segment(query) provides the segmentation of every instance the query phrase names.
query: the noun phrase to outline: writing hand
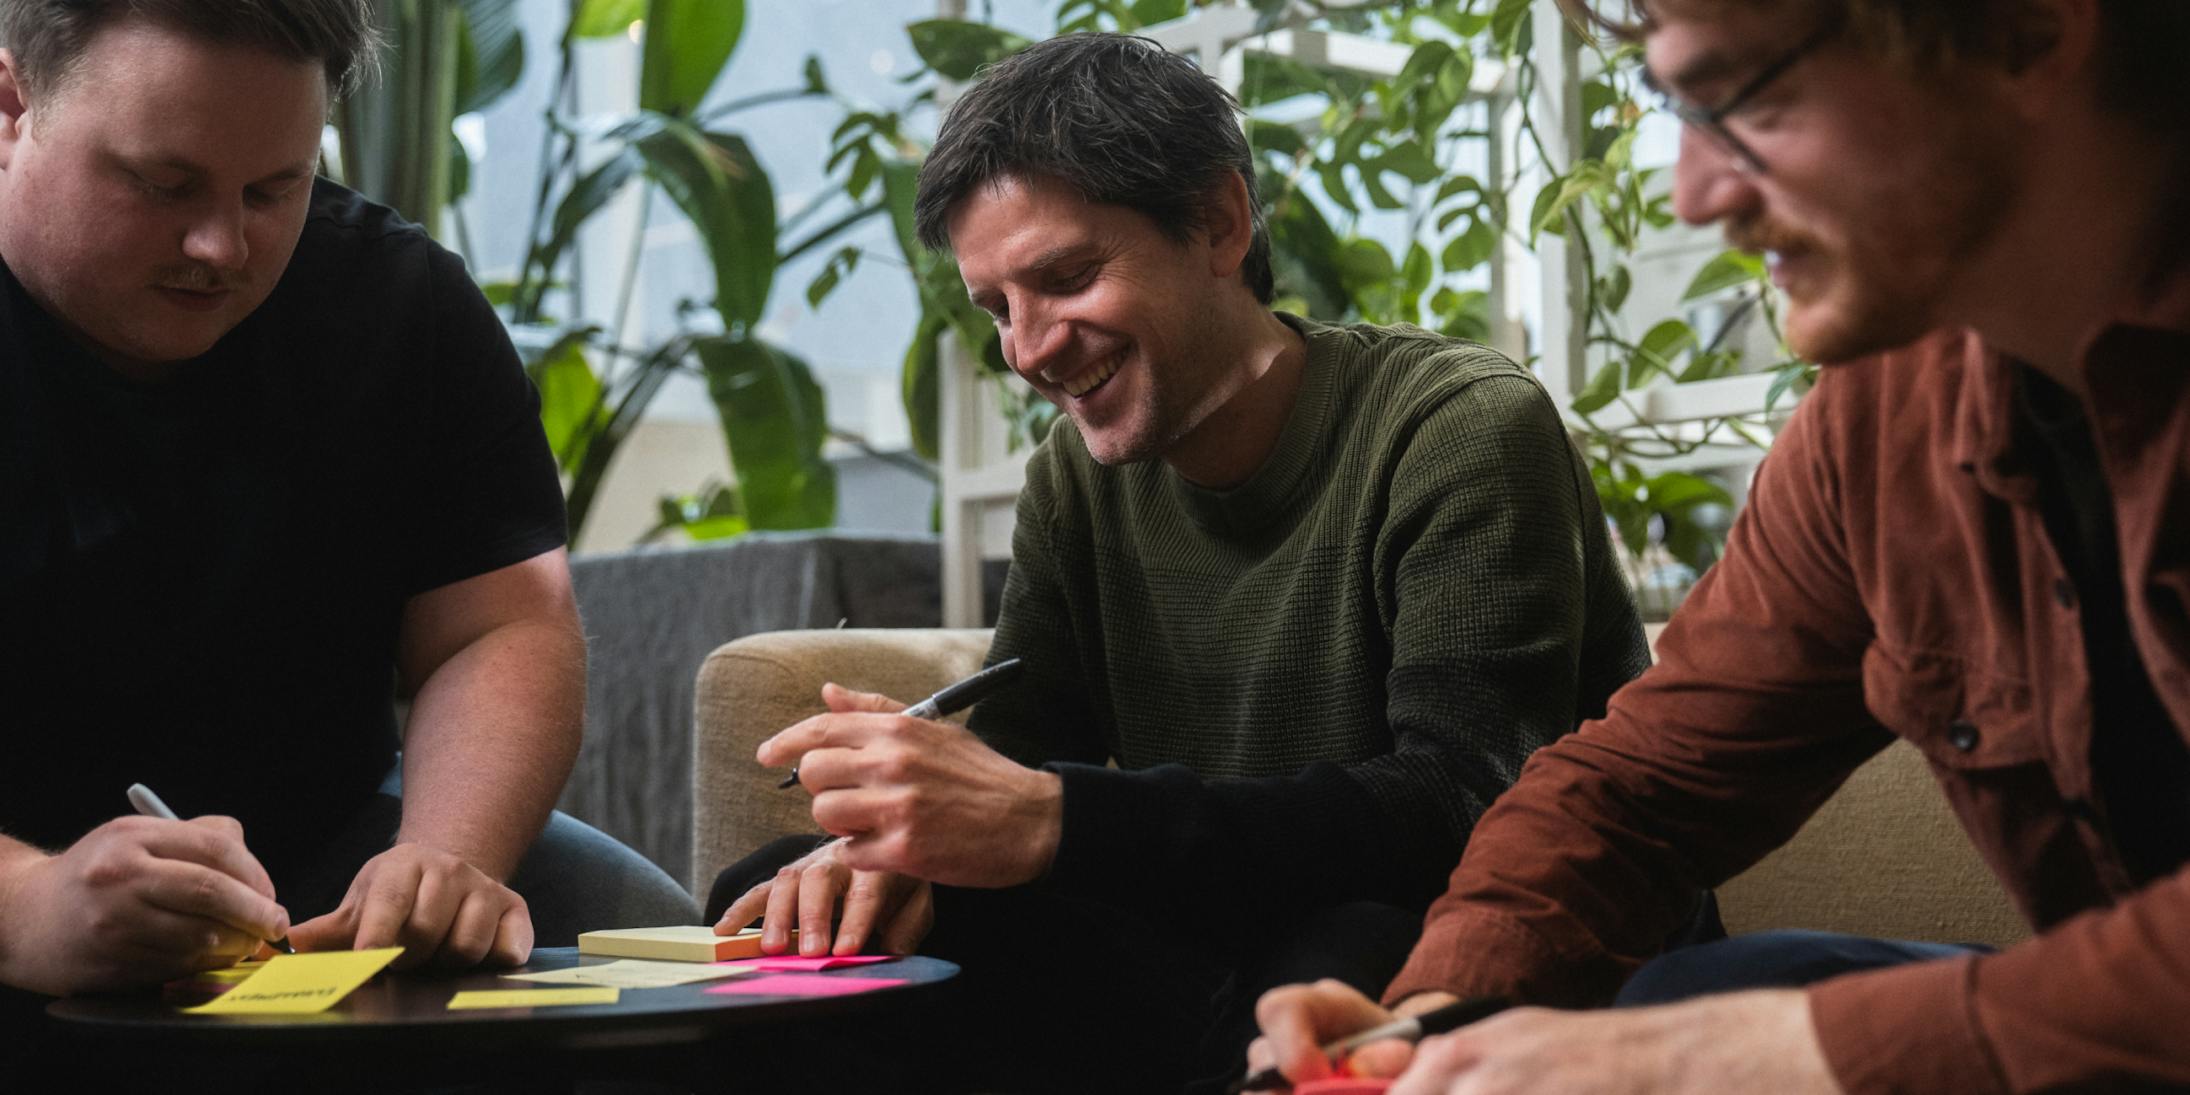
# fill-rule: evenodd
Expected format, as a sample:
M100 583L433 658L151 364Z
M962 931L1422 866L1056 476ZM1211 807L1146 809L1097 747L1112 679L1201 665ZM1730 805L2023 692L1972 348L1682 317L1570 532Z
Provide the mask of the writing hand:
M901 716L903 705L887 697L850 691L831 684L822 691L829 713L812 717L762 743L757 754L761 764L780 767L797 763L801 784L814 795L813 818L825 830L846 838L836 856L853 870L894 872L946 885L998 888L1028 883L1044 875L1054 857L1062 826L1062 782L1053 774L1030 769L1005 758L960 725Z
M1361 1031L1391 1021L1395 1015L1413 1015L1453 1001L1445 994L1426 994L1409 999L1399 1012L1388 1011L1343 982L1327 979L1308 985L1287 985L1268 991L1257 1001L1256 1016L1261 1033L1248 1047L1249 1074L1275 1066L1294 1084L1332 1076L1332 1066L1321 1047ZM1382 1040L1361 1047L1346 1058L1350 1074L1367 1077L1396 1077L1413 1056L1413 1046L1401 1040Z
M0 981L38 992L56 995L140 986L231 964L289 930L288 919L263 868L245 847L241 824L225 816L205 816L186 821L126 816L97 827L59 855L26 857L0 881Z

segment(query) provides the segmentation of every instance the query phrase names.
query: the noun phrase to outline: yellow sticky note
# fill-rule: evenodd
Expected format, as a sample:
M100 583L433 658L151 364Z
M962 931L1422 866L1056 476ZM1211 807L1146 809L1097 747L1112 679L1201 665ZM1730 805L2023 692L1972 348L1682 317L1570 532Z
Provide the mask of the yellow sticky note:
M446 1005L449 1010L496 1008L521 1008L554 1006L615 1004L619 997L619 989L611 987L588 987L564 989L489 990L462 991L455 994Z
M274 957L248 978L206 1004L182 1010L195 1014L304 1014L324 1011L365 983L403 952L401 946L373 950L316 952Z

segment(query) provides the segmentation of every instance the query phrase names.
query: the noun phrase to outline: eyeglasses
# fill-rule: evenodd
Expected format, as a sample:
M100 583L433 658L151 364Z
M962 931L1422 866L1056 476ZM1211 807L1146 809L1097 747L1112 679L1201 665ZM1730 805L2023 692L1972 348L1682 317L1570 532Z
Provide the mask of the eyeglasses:
M1767 168L1757 153L1728 127L1726 120L1806 57L1833 39L1841 28L1836 20L1820 27L1790 49L1767 64L1716 107L1707 109L1683 101L1646 74L1645 83L1659 96L1662 108L1673 114L1685 124L1711 139L1732 157L1737 167L1747 174L1765 174Z

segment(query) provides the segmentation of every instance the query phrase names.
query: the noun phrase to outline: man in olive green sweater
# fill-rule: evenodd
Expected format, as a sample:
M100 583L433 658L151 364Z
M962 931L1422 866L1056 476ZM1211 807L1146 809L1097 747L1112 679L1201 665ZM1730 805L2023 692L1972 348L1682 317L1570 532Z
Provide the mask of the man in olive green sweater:
M828 843L770 850L724 874L712 902L725 932L760 917L775 948L798 926L803 952L921 949L960 961L991 1045L1036 1067L998 1072L1006 1086L1175 1087L1237 1067L1258 990L1287 978L1334 976L1382 987L1479 817L1534 750L1571 729L1647 663L1646 648L1592 489L1555 408L1529 373L1489 349L1410 327L1328 326L1271 311L1272 275L1250 157L1227 94L1188 62L1141 39L1081 34L1043 43L998 66L954 107L921 174L916 218L927 244L952 248L973 301L994 315L1007 363L1065 413L1030 462L993 660L1024 658L1027 676L975 710L970 729L895 716L895 700L827 689L830 710L761 746L763 763L796 766ZM1108 1057L1117 1068L1063 1078L1039 1063Z

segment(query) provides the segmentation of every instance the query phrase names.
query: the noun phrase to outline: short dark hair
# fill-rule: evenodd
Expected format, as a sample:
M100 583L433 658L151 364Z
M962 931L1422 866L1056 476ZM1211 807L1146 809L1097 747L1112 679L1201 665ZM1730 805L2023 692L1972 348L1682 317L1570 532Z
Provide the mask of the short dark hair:
M331 101L353 90L373 68L381 42L370 0L0 0L0 45L12 50L19 78L32 93L49 92L64 84L96 33L111 23L132 17L219 43L253 46L296 61L320 61L325 72Z
M1640 40L1664 13L1707 13L1714 8L1769 7L1815 22L1838 20L1851 40L1864 51L1914 68L1956 61L1985 61L2014 64L2028 47L2019 38L2031 0L1558 0L1572 19L1599 27L1626 41ZM2157 133L2183 133L2182 117L2190 110L2190 82L2182 76L2182 43L2190 37L2190 4L2176 0L2098 0L2102 31L2095 68L2102 107Z
M1206 227L1212 190L1231 172L1245 181L1253 233L1241 274L1256 298L1267 305L1274 295L1269 236L1258 192L1251 149L1239 124L1240 105L1223 87L1188 60L1143 37L1082 32L1046 40L988 68L951 109L919 174L915 207L917 234L924 245L940 250L948 247L947 219L960 202L975 189L1010 174L1051 176L1090 201L1121 206L1145 214L1168 237L1179 241Z

